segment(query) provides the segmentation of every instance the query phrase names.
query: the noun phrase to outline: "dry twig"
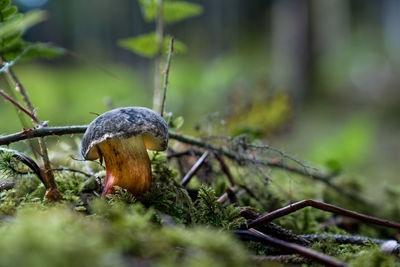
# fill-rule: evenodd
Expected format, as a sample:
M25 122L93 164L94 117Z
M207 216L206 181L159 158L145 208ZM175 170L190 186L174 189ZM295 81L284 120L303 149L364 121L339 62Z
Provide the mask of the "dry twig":
M42 176L45 182L47 190L45 196L45 198L52 200L59 200L62 198L61 194L58 189L57 184L55 180L54 175L48 155L46 143L43 137L39 137L38 141L40 149L40 155L43 161L44 169ZM21 94L22 98L29 110L33 121L36 127L43 127L42 123L37 117L35 113L34 107L30 101L26 91L22 84L17 77L10 67L9 67L4 71L9 78L15 85L17 91ZM16 102L12 103L19 108L23 107Z
M291 165L289 165L280 160L259 159L255 159L240 155L234 154L223 148L215 146L195 138L172 132L169 133L170 138L188 144L211 150L239 163L247 163L263 165L288 171L310 178L323 183L327 186L351 199L361 203L373 206L373 205L361 197L350 192L333 183L329 179L331 175L320 172L310 172L301 167L301 168ZM6 136L0 137L0 145L7 145L11 143L36 137L42 137L52 135L59 135L84 133L87 128L86 124L81 126L48 127L33 129L28 132L25 131L12 134Z
M308 199L310 200L303 200L271 212L256 219L252 221L248 224L248 227L253 227L257 226L261 224L286 215L303 208L309 206L326 211L357 219L365 222L382 226L400 229L400 225L399 223L362 214L360 213L345 209L330 204Z
M190 181L192 177L193 177L204 162L205 160L208 156L209 155L209 151L207 151L202 154L202 155L198 160L181 180L181 184L182 186L186 186Z
M348 266L348 265L327 255L323 254L302 246L274 238L263 233L253 228L248 229L250 230L234 230L233 232L241 238L245 240L260 242L266 245L270 245L285 249L287 251L299 254L312 260L316 261L325 265L330 266L339 267Z

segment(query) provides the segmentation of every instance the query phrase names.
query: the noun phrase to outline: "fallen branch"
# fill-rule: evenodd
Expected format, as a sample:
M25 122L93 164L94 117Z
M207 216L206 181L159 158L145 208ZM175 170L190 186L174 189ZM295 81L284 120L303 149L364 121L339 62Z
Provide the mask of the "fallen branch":
M400 223L394 222L388 220L370 216L366 215L360 213L345 209L330 204L308 199L310 200L303 200L271 212L264 215L255 219L248 224L248 227L254 227L270 221L277 218L281 217L294 212L305 207L311 206L318 209L353 218L369 223L392 228L400 229Z
M285 249L287 251L299 254L310 259L328 266L332 266L339 267L348 266L348 265L327 255L318 252L302 246L274 238L256 230L252 228L248 230L236 230L232 231L242 239L252 241L259 242L265 245L270 245L281 248Z
M272 236L281 240L298 244L309 247L313 245L313 242L304 238L300 235L295 234L290 230L283 228L283 227L272 222L267 222L255 227L254 228L264 233L267 233ZM240 210L240 215L243 217L248 220L253 220L259 217L261 217L257 213L249 209L245 208Z
M207 157L208 157L209 153L209 151L207 151L202 154L202 155L198 160L192 167L188 172L182 179L180 184L183 186L186 186L190 181L192 177L193 177L204 162Z
M371 205L364 199L344 189L337 185L332 183L329 179L331 175L320 172L310 172L305 168L301 168L291 165L289 165L283 161L279 160L257 159L234 154L223 148L215 146L195 138L172 132L169 133L170 138L185 143L207 149L215 152L239 163L248 163L257 164L289 171L312 179L323 183L327 186L353 200L366 204ZM86 131L87 127L85 124L80 126L49 127L36 128L28 131L24 131L5 136L0 137L0 145L8 145L12 143L31 138L48 136L53 135L78 134L82 134Z
M336 233L335 235L329 234L321 234L319 235L315 234L311 234L309 235L298 235L301 237L309 241L314 242L318 242L325 241L332 242L340 244L345 244L364 245L369 243L373 243L379 245L380 245L388 241L388 240L379 239L367 237L359 236L337 235Z

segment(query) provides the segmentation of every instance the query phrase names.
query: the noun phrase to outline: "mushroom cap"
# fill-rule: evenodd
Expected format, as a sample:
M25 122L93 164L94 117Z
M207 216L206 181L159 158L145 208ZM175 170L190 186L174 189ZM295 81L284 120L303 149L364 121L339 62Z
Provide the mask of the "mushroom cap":
M100 157L97 145L107 140L114 139L122 140L123 139L128 139L135 136L142 135L144 143L147 149L159 151L163 151L167 148L168 140L168 126L164 119L154 111L143 107L125 107L111 110L99 116L90 123L82 139L81 146L81 153L84 158L90 160L94 160Z

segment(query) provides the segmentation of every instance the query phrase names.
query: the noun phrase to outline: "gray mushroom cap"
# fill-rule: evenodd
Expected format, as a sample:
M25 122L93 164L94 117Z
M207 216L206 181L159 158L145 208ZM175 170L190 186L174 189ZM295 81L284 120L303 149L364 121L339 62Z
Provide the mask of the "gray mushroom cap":
M164 119L155 112L147 108L141 107L125 107L123 108L118 108L107 112L99 116L90 123L82 139L81 146L81 154L85 159L94 160L100 157L97 145L107 140L114 139L120 140L142 135L144 143L147 149L159 151L163 151L167 148L168 140L168 127Z

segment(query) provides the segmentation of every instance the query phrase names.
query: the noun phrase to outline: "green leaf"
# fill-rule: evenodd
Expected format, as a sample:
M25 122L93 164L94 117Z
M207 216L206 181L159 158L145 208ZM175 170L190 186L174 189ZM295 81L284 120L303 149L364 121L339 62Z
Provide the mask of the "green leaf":
M42 43L33 43L35 44L30 44L31 46L27 51L27 52L20 58L25 60L29 59L38 58L51 59L56 58L62 56L66 54L66 50L63 48L55 46L50 44Z
M198 16L198 15L202 14L203 10L202 6L197 4L192 3L183 1L163 1L163 18L164 22L168 23L172 23L180 21L190 17ZM139 0L144 18L148 23L156 19L157 13L157 0Z
M325 164L327 168L328 168L330 173L339 173L342 169L342 167L340 161L339 161L335 159L329 159Z
M14 65L17 61L24 60L28 60L37 58L50 59L62 56L66 53L65 49L48 44L44 43L35 43L25 42L20 40L11 46L8 46L0 50L0 54L4 59Z
M16 6L12 6L6 9L2 10L1 11L1 18L4 22L5 21L13 15L17 13L18 10Z
M22 32L19 32L15 33L6 37L1 40L2 42L2 48L5 49L8 47L15 45L17 42L21 41L21 38L23 33Z
M19 32L23 32L32 26L41 22L46 19L46 12L42 11L33 11L29 12L24 15L19 15L19 14L14 16L9 20L0 24L0 38L5 38L9 36Z
M157 11L157 5L156 0L139 0L139 3L141 7L141 10L145 20L148 22L149 22L155 19Z
M174 1L170 2L164 2L163 7L163 18L166 23L172 23L176 22L192 17L197 16L203 13L203 7L200 5L192 3L181 1Z
M11 0L0 0L0 10L4 10L6 8L11 4Z
M184 118L181 116L180 116L176 118L170 122L170 127L176 129L178 129L182 127L184 123Z
M157 46L156 35L153 31L152 33L145 34L134 37L119 40L118 43L120 46L133 52L139 55L150 58L154 57L157 53ZM174 43L174 51L178 53L185 53L187 49L186 45L179 41L175 40ZM165 54L168 50L170 40L171 36L165 36L163 42L163 54Z

